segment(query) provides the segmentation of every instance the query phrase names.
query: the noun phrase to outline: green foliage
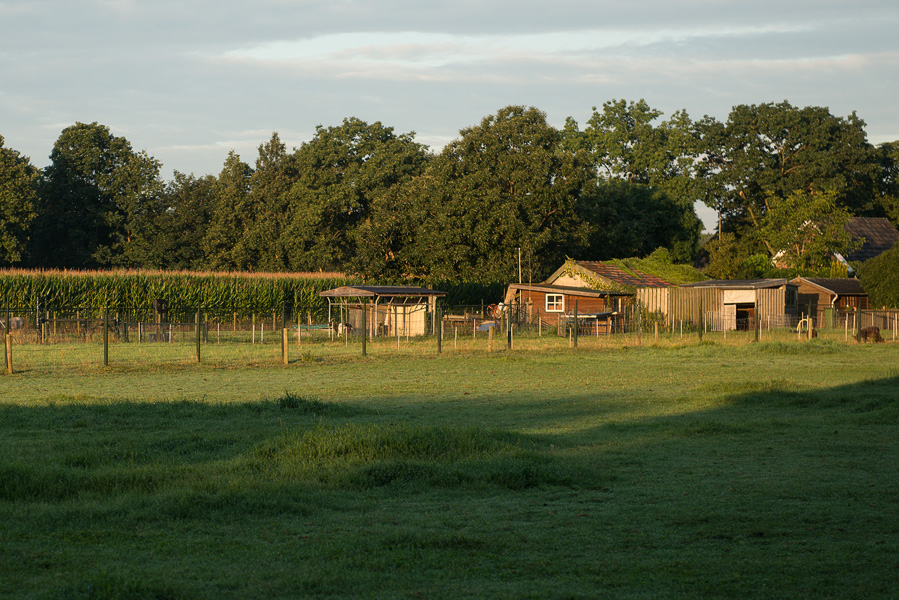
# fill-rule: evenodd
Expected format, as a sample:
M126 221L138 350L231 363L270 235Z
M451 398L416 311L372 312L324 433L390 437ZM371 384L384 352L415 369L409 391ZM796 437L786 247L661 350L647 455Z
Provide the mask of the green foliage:
M130 242L145 226L149 207L160 191L159 162L143 152L134 152L126 138L113 136L108 127L95 122L91 124L78 123L63 130L50 155L51 165L45 170L40 189L41 202L31 250L31 261L43 267L83 268L130 264Z
M243 246L245 240L251 227L257 208L251 194L250 182L253 170L232 150L229 154L216 181L214 191L216 202L203 241L206 266L211 269L224 271L237 270L250 270L251 264Z
M852 215L837 203L835 192L828 191L812 194L796 190L783 199L773 198L768 201L769 206L757 233L767 248L772 252L777 263L783 268L799 270L805 272L819 272L828 268L834 254L847 255L862 244L854 240L845 228Z
M677 285L705 280L709 278L691 265L679 264L674 264L672 255L666 248L660 247L644 258L633 257L608 261L626 271L632 271L636 270L647 274L656 276Z
M12 273L0 273L0 297L11 306L32 307L39 305L47 307L127 307L139 310L151 310L155 299L166 299L170 310L194 309L198 307L238 308L317 307L327 303L316 294L321 291L358 282L351 278L332 278L264 277L170 273L106 273L88 274L43 272L39 273Z
M518 248L538 280L553 270L573 248L583 246L586 230L578 215L578 202L585 185L592 179L588 166L574 156L560 152L561 133L547 123L545 114L534 108L509 106L483 119L479 125L461 130L461 137L445 147L442 153L431 161L424 175L383 196L372 209L372 218L360 232L371 242L363 248L359 270L365 273L386 272L395 277L426 277L439 280L477 282L509 281L517 277Z
M370 216L376 198L422 172L429 157L424 147L414 141L414 133L396 135L392 128L377 122L370 124L355 118L348 118L341 125L327 128L319 126L313 139L300 147L294 156L297 179L285 196L287 215L278 244L284 255L283 261L288 268L296 271L345 269L357 253L358 236L355 230ZM383 273L359 269L367 277L383 277Z
M36 216L37 195L36 190L40 171L31 165L27 157L23 157L15 150L4 147L4 138L0 135L0 265L9 265L21 262L25 253L32 222Z
M862 285L868 294L870 305L876 307L884 306L894 308L899 308L899 243L887 251L862 263L859 272L859 278Z
M691 205L686 207L679 201L660 190L643 184L612 180L598 182L595 186L587 188L581 202L585 222L589 224L589 240L585 254L598 260L646 255L660 247L669 248L674 262L691 262L696 253L701 229L701 223Z
M761 226L771 198L785 199L795 192L818 193L827 191L835 195L837 203L858 215L873 211L874 187L879 171L864 130L864 122L853 113L845 118L833 116L826 108L816 107L797 108L786 102L734 106L725 124L708 117L695 125L700 141L700 172L705 188L705 203L723 214L726 219L757 228Z

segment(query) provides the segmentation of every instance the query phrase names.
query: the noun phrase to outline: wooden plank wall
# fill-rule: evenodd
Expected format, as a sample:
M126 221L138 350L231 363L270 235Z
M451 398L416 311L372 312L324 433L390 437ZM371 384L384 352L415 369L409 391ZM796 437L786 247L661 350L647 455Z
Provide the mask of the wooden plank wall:
M697 288L669 287L667 288L641 288L637 290L637 298L643 308L650 312L662 312L665 316L665 322L668 327L677 326L681 321L687 324L700 325L703 313L718 312L722 311L723 291L718 289Z

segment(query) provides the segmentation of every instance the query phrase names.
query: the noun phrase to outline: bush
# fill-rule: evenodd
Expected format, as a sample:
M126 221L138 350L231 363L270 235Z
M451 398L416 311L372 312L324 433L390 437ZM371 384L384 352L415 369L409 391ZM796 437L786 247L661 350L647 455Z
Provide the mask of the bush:
M864 262L859 271L859 277L862 285L869 295L869 304L873 307L899 307L899 243L894 247L878 256Z

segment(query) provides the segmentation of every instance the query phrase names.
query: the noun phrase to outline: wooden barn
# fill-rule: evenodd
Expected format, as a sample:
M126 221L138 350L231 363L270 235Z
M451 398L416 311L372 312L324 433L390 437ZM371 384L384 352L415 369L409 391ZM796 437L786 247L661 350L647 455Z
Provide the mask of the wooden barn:
M841 316L849 312L854 312L869 309L868 295L857 279L843 278L812 278L798 277L789 282L797 286L799 313L815 317L816 327L823 328L831 327L842 321Z
M691 290L686 292L677 291L673 296L674 302L669 297L669 319L676 321L689 315L692 319L698 303L702 321L708 329L714 331L754 329L756 323L765 328L794 326L798 313L798 286L784 279L755 279L751 280L711 280L681 285L680 290ZM684 313L688 306L690 313Z
M363 323L369 337L385 336L420 336L428 333L428 325L434 321L429 317L435 313L437 298L444 297L445 292L423 288L403 286L359 286L345 286L320 292L319 296L327 298L329 303L329 321L346 325L355 333L363 331Z
M600 334L610 333L617 330L623 320L625 308L632 303L638 286L667 287L672 284L657 277L637 271L626 271L614 265L592 261L577 261L569 259L545 281L538 284L512 284L508 286L504 302L511 307L518 320L536 324L538 319L546 325L558 325L560 320L566 321L572 318L575 312L585 328Z

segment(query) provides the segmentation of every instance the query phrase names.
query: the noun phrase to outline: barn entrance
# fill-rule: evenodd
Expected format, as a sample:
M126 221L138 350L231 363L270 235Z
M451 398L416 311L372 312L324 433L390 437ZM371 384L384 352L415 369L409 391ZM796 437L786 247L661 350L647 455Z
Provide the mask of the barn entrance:
M756 309L754 303L739 303L735 305L736 307L736 329L739 331L750 331L755 329Z

